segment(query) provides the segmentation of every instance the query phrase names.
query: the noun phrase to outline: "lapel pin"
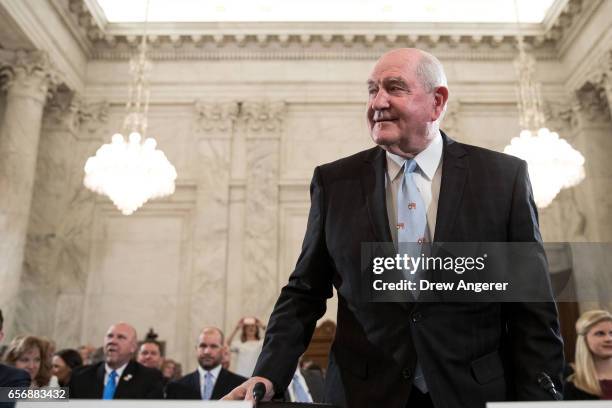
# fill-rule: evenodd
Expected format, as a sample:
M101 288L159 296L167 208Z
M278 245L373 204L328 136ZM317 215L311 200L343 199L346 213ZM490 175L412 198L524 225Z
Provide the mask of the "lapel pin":
M133 376L131 375L133 374L128 374L124 376L123 378L124 382L125 380L126 382L131 380Z

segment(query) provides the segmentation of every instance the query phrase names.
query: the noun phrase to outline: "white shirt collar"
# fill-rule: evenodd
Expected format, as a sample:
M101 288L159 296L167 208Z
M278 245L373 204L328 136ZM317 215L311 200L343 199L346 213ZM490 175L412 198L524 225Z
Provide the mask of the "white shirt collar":
M435 172L439 165L442 156L443 148L442 137L439 131L436 136L424 150L417 154L414 158L425 177L430 181L433 179ZM390 180L394 180L397 176L406 160L407 159L387 151L387 170Z
M203 381L207 372L210 372L214 383L218 377L222 367L220 363L219 365L210 370L206 370L199 365L198 366L197 368L200 376L200 380Z
M117 376L118 380L119 379L121 378L124 371L128 364L129 363L126 363L120 367L116 369L111 368L108 364L105 363L105 369L107 377L112 371L116 371L118 375Z

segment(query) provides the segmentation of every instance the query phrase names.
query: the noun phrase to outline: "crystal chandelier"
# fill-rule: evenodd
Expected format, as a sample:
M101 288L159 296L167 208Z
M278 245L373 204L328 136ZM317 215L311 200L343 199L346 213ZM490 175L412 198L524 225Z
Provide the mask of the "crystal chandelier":
M130 60L130 72L132 77L126 109L128 113L123 125L124 133L130 133L127 142L122 134L117 133L112 136L111 143L102 145L97 151L95 156L88 158L84 168L85 172L84 185L95 192L108 196L119 210L125 215L131 214L150 199L174 194L175 188L176 170L161 150L156 149L157 142L152 138L146 138L148 108L150 91L148 82L152 64L146 57L147 44L146 39L147 18L145 18L144 29L139 54Z
M568 188L576 185L584 179L584 157L565 140L560 138L558 134L545 127L540 84L535 81L535 59L525 51L525 47L518 20L518 8L515 0L518 31L517 45L519 54L514 63L518 78L517 95L518 99L519 121L521 129L520 136L512 139L510 144L505 147L504 152L518 157L527 161L536 204L540 208L547 207L553 200L562 188Z

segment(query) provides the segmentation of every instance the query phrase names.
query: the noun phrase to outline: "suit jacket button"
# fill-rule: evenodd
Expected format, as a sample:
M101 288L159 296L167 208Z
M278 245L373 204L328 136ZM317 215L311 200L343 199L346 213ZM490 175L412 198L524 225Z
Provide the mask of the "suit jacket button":
M404 379L410 379L411 377L411 370L407 368L402 370L402 375Z
M422 316L420 312L415 312L412 316L412 322L415 323L421 320L422 318Z

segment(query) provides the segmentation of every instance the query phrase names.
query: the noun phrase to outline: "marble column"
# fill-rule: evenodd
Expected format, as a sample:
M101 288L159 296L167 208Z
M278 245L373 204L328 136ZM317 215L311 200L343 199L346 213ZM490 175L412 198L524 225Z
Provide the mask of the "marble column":
M578 204L584 213L586 221L585 228L586 244L574 244L572 248L574 257L573 261L576 280L576 289L582 310L598 307L608 308L612 306L610 295L612 291L612 277L609 273L607 266L612 261L608 243L612 240L612 198L609 193L609 187L612 182L612 169L609 165L609 157L612 150L612 130L611 113L602 87L589 82L576 91L576 101L573 111L572 123L578 139L578 148L585 157L585 180L574 188Z
M0 132L0 283L0 305L5 315L6 333L10 338L15 317L14 313L21 273L35 172L40 131L44 105L50 88L57 83L57 76L46 53L38 51L32 52L18 51L10 65L4 65L2 74L5 79L3 87L6 91L6 106L3 123Z
M56 92L45 108L39 145L39 149L22 273L16 310L18 316L23 316L14 324L17 333L35 333L53 338L59 347L73 347L79 344L81 315L73 310L82 310L82 299L86 283L88 230L87 226L91 224L94 200L94 195L84 190L83 183L83 165L92 148L88 148L92 141L87 140L88 128L91 124L95 105L87 105L71 92Z
M83 185L84 165L86 161L114 131L109 122L109 105L107 101L95 102L76 101L72 105L52 115L59 121L53 124L54 119L50 117L48 130L54 139L62 138L61 143L71 145L70 156L64 163L51 163L58 171L65 172L69 177L66 181L66 197L57 200L63 214L50 214L52 222L44 223L54 228L57 242L56 251L53 258L55 262L49 272L55 276L57 299L53 313L53 337L58 347L73 347L84 343L84 313L88 280L91 266L91 250L93 246L93 232L97 195ZM46 231L37 230L38 234Z
M189 314L191 318L182 323L186 325L179 330L190 334L184 336L184 342L178 348L189 352L183 356L185 361L190 360L193 341L200 329L206 325L224 327L225 319L225 299L227 295L226 282L228 258L229 212L229 199L232 147L233 135L240 105L236 102L208 103L197 102L195 108L196 119L195 130L197 144L196 165L196 201L194 219L193 268L186 292L190 295L184 297L184 301L189 301Z
M280 143L286 106L284 102L277 101L273 102L244 102L242 111L246 126L246 165L245 214L245 238L243 250L244 265L245 269L244 273L242 297L244 310L253 315L265 320L271 311L278 294L278 253L279 181Z

